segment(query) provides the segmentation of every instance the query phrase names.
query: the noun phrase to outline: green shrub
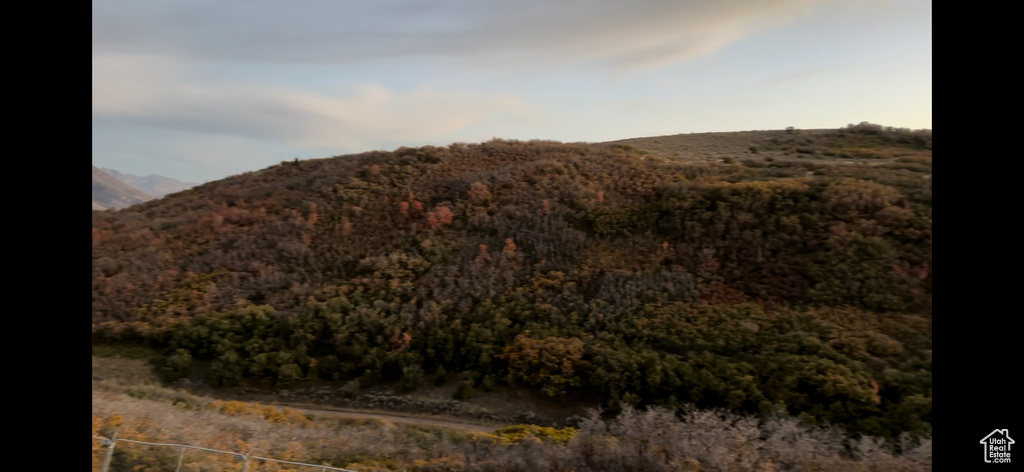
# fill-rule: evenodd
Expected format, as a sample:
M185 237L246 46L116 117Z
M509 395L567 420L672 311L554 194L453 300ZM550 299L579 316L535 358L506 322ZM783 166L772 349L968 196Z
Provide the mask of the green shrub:
M360 388L360 383L358 379L354 379L344 384L341 389L341 392L344 397L350 399L354 398L358 395Z
M211 371L214 381L217 385L226 387L236 385L241 382L248 363L244 360L233 350L229 350L213 361L211 365Z
M439 366L435 372L434 385L439 386L444 385L447 380L447 372L443 366Z
M295 385L295 383L303 378L303 374L301 368L297 364L291 363L283 365L279 368L276 383L280 388L290 388Z
M474 394L473 385L473 381L468 379L461 381L458 385L454 393L453 398L457 400L467 400L472 398Z
M423 381L425 375L423 369L418 365L410 365L402 368L402 377L399 383L399 390L403 392L411 392L417 389Z
M173 354L164 359L159 359L155 360L158 373L163 381L170 383L186 377L190 374L192 362L192 357L189 351L184 349L177 349Z

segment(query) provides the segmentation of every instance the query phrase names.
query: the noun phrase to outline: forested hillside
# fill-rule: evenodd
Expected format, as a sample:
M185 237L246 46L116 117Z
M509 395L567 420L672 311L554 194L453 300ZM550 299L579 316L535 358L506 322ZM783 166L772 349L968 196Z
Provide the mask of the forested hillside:
M460 374L459 396L505 384L573 401L600 402L612 412L627 406L722 408L743 414L787 412L812 424L840 424L853 433L892 438L903 432L931 434L931 134L864 124L826 132L778 131L745 151L709 160L673 158L672 152L644 151L641 143L589 144L499 140L295 161L209 183L120 211L93 212L93 343L141 342L166 351L161 370L169 380L186 374L194 359L211 361L211 380L222 386L270 384L286 387L309 377L368 385L394 381L408 391L440 373Z

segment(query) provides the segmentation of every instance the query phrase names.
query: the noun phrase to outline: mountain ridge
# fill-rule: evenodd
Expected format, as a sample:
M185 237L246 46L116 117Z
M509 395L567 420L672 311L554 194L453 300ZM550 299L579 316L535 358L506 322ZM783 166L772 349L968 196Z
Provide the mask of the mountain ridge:
M114 169L106 168L101 169L105 171L124 182L135 187L156 198L162 197L168 194L188 189L197 185L197 183L183 182L173 178L151 173L145 176L138 176L133 174L120 172Z
M120 209L155 198L142 190L117 178L108 172L94 165L92 169L93 189L93 210Z

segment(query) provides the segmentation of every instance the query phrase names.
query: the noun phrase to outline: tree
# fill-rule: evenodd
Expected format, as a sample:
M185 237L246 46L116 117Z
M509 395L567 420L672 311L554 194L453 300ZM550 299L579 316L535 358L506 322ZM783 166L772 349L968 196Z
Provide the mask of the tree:
M185 349L178 349L164 361L160 371L165 382L174 382L180 379L187 377L190 373L192 362L192 357L190 352Z
M289 363L280 366L277 375L277 385L282 388L290 388L295 385L295 383L303 378L302 370L296 363Z
M211 365L211 372L217 384L227 387L236 385L243 379L243 375L248 365L234 350L229 350L213 361Z
M463 379L458 385L452 397L457 400L467 400L472 398L474 394L473 385L473 379Z
M583 381L578 374L579 368L585 364L583 360L584 344L579 338L564 338L548 336L542 339L531 339L529 330L515 338L512 344L508 345L498 357L508 360L509 380L539 387L549 396L556 396L562 394L569 388L583 386Z

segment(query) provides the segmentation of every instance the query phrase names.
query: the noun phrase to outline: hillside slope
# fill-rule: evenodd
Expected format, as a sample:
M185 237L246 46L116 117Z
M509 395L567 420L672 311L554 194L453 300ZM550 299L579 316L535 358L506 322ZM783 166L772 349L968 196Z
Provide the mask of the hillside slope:
M827 422L881 437L931 432L931 135L860 126L811 134L776 131L761 145L694 160L642 150L643 142L592 144L504 141L417 148L291 162L213 182L114 214L93 213L93 343L145 342L166 352L161 371L171 380L187 374L194 358L209 361L211 384L289 387L312 378L364 386L390 382L407 392L427 381L456 382L459 399L501 385L535 390L565 401L597 401L614 411L626 405L697 406L759 415L782 411L813 423Z
M94 210L111 209L119 209L154 198L140 189L126 183L100 168L92 166L92 198Z

